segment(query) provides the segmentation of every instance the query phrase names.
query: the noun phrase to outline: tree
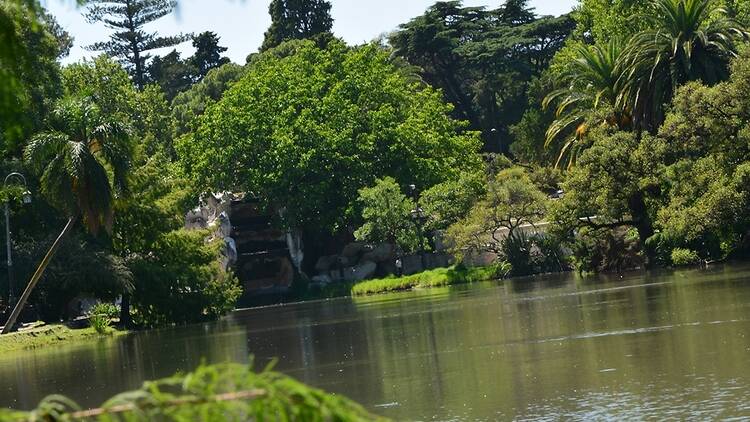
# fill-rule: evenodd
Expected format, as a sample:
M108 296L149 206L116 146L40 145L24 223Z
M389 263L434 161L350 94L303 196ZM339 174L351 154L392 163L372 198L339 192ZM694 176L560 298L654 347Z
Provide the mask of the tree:
M460 257L467 257L475 254L492 253L500 259L507 259L514 267L514 273L518 275L530 272L530 246L526 245L527 239L523 227L540 221L545 216L547 198L531 181L522 169L512 168L501 172L489 182L486 196L474 205L466 217L448 228L447 237L453 246L454 253ZM525 259L518 260L517 246L526 246Z
M414 252L420 245L416 226L412 218L411 213L416 207L413 201L405 196L394 178L388 177L376 180L374 186L360 189L358 200L362 207L362 215L363 225L354 233L357 240L376 243L388 243L397 247L403 253Z
M236 189L253 193L267 204L284 210L284 222L289 226L314 230L323 233L338 233L357 221L356 202L359 190L386 176L427 187L455 177L462 171L478 168L481 164L476 152L479 146L477 134L464 131L464 124L449 117L451 107L442 102L440 94L433 89L412 84L391 64L388 54L373 44L349 50L343 43L333 42L323 51L307 40L301 43L295 54L282 58L271 55L261 58L202 116L196 133L178 140L178 152L186 173L192 175L200 188L219 190Z
M27 5L17 2L4 2L0 7L0 25L8 25L8 30L13 34L0 34L3 43L8 43L14 57L0 58L0 76L3 80L3 86L0 90L0 141L5 152L11 155L19 156L21 151L21 142L26 140L34 131L39 130L54 101L62 95L58 58L64 55L70 47L70 37L57 23L52 16L48 14L40 7Z
M462 7L460 1L438 2L420 16L403 25L389 39L395 54L422 68L422 79L443 91L447 100L455 106L454 117L470 122L472 130L481 130L487 151L508 153L510 144L508 127L520 120L528 102L526 96L528 84L541 73L575 27L570 17L536 17L525 0L513 0L494 10L477 7Z
M198 72L197 68L193 67L190 60L185 61L180 58L180 53L175 50L162 57L158 56L154 57L148 68L148 77L149 81L156 83L162 90L165 94L168 101L170 101L178 94L186 90L192 85L194 76Z
M620 131L611 133L612 129L600 128L590 135L593 140L591 146L581 154L575 167L570 170L563 185L564 197L555 203L551 210L551 219L559 230L564 231L568 234L581 227L599 229L636 228L642 246L654 233L652 199L658 195L660 187L659 174L663 151L663 142L648 135L639 140L634 133ZM647 249L647 261L653 257Z
M218 68L213 69L199 82L193 85L189 89L178 94L172 101L172 111L176 124L177 135L184 135L194 128L195 123L211 105L219 100L227 89L247 72L247 67L232 63L228 63Z
M663 120L665 105L669 103L678 87L689 81L701 81L708 84L714 84L728 78L729 60L737 55L737 40L746 39L748 34L745 28L727 17L727 10L713 0L657 0L655 4L656 12L645 16L650 28L632 36L619 64L623 80L619 100L632 111L636 129L655 132Z
M138 255L130 265L133 269L135 286L132 303L137 310L137 322L141 325L151 327L176 323L180 324L203 321L220 317L233 309L242 291L236 278L230 273L221 268L217 259L218 253L214 244L206 244L207 232L177 230L159 235L146 254Z
M555 119L546 131L545 147L549 148L562 136L566 136L559 150L556 167L567 157L568 167L572 167L581 148L588 129L587 124L602 125L610 125L621 130L628 129L632 121L629 111L617 102L620 93L621 75L618 65L623 49L622 43L616 39L611 39L605 46L597 45L592 46L578 45L576 50L577 56L559 76L558 80L561 87L548 94L541 105L545 108L556 104ZM598 109L604 109L603 113L596 114L591 112ZM595 121L591 122L593 116Z
M193 45L196 49L196 51L189 61L196 71L193 77L194 82L200 82L207 74L211 70L222 66L230 61L228 57L222 57L221 54L228 50L227 48L219 46L219 38L215 32L208 31L201 33L193 38Z
M261 51L265 51L281 44L285 41L300 39L312 39L317 36L330 34L333 22L330 12L331 4L326 0L272 0L269 9L272 21L270 28L266 32Z
M96 51L104 51L111 56L119 59L131 76L135 84L139 89L143 89L147 80L147 62L150 58L149 51L156 49L174 46L183 42L190 38L188 35L160 36L156 33L149 33L145 31L144 26L161 18L171 13L177 2L173 0L92 0L86 2L88 9L85 17L92 23L102 23L107 27L115 31L110 37L110 41L95 43L87 48Z
M636 33L650 28L649 22L645 17L655 13L654 1L612 0L580 0L572 13L576 23L575 37L579 40L589 42L594 41L603 45L613 40L627 40Z
M60 101L54 109L49 123L52 130L36 135L25 148L24 157L41 175L40 181L43 193L49 201L69 216L68 223L52 246L26 288L2 332L7 333L12 329L21 310L62 241L67 236L77 219L81 218L85 226L94 235L103 227L112 230L114 197L125 192L130 158L129 131L122 123L102 114L100 109L90 99L68 98Z
M486 194L486 179L483 174L478 173L463 173L455 180L449 180L434 186L424 191L420 197L420 204L428 218L426 226L429 230L444 230L463 219L469 212L477 201Z

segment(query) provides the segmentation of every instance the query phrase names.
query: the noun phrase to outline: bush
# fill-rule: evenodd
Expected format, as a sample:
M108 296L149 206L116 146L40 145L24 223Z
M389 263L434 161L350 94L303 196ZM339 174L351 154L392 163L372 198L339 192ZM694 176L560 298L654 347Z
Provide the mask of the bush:
M89 324L100 334L106 334L113 319L117 318L120 311L116 305L109 303L99 303L92 307L89 312Z
M234 274L223 271L218 260L221 243L206 244L204 240L208 236L208 231L192 231L178 230L163 235L155 242L152 253L131 263L136 287L133 294L132 301L134 312L133 319L137 324L149 327L164 325L197 322L218 318L232 310L242 291Z
M679 248L675 248L671 254L671 260L673 265L678 266L686 266L695 265L700 262L700 258L697 252L689 249Z

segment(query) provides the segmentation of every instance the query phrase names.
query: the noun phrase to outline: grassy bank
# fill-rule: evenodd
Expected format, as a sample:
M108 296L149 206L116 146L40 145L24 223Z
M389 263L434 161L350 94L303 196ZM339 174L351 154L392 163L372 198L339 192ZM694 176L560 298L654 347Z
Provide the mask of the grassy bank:
M499 279L505 277L509 270L506 264L499 264L494 266L469 268L463 266L435 269L412 275L400 277L390 277L379 279L363 281L352 286L351 291L352 296L358 296L401 291L419 288L438 287Z
M112 329L106 334L99 334L91 327L79 329L72 329L64 325L59 325L45 325L0 336L0 353L23 350L27 350L73 342L120 335L125 334L126 332Z

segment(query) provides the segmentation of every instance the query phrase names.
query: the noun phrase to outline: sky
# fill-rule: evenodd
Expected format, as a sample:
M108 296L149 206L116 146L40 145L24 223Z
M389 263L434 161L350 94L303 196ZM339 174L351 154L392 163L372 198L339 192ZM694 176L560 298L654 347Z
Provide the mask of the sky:
M229 48L225 54L234 62L244 64L247 54L257 51L263 40L263 35L270 24L268 10L269 0L180 0L178 11L146 26L147 31L155 31L164 35L173 35L179 33L198 33L209 30L217 33L221 38L220 45ZM331 0L334 23L333 32L351 44L358 44L370 41L385 33L395 30L399 25L424 12L436 0ZM76 40L69 56L62 61L67 64L98 54L82 48L97 41L106 41L111 31L102 24L88 24L73 0L41 0L46 8L56 17L58 21ZM541 15L560 15L571 10L577 0L531 0L530 5ZM465 6L487 6L494 9L503 1L475 0L464 0ZM194 49L189 41L176 48L186 57L193 54ZM165 54L172 49L152 52L156 54Z

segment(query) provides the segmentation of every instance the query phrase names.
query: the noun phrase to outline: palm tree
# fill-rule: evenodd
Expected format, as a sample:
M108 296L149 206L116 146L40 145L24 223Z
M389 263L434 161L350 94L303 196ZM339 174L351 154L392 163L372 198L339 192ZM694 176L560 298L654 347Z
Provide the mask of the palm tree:
M619 106L617 102L619 91L618 81L620 77L617 66L623 50L622 43L615 39L605 45L579 46L576 51L578 58L573 61L562 76L563 87L552 92L543 100L543 108L547 108L556 103L555 119L546 132L545 148L549 148L557 140L564 136L557 161L556 168L567 156L568 168L572 166L582 146L589 125L607 124L622 129L628 128L631 122L630 114L627 109ZM595 113L601 109L604 113Z
M125 192L130 159L129 132L125 125L102 114L99 108L88 98L80 99L74 98L60 101L53 111L49 122L50 130L35 136L26 147L24 154L26 161L41 174L40 180L43 194L56 206L69 217L68 222L46 255L20 298L3 330L3 334L12 330L18 315L62 240L70 231L78 219L82 219L85 227L94 235L103 227L110 231L113 219L113 202L115 197Z
M720 82L728 77L730 59L737 55L737 40L748 38L748 32L740 24L729 18L727 10L714 0L655 0L656 14L643 17L649 21L651 28L632 37L618 65L620 76L621 91L617 102L633 110L634 124L637 129L655 131L664 119L664 105L670 102L677 88L689 81L701 81L708 84Z

